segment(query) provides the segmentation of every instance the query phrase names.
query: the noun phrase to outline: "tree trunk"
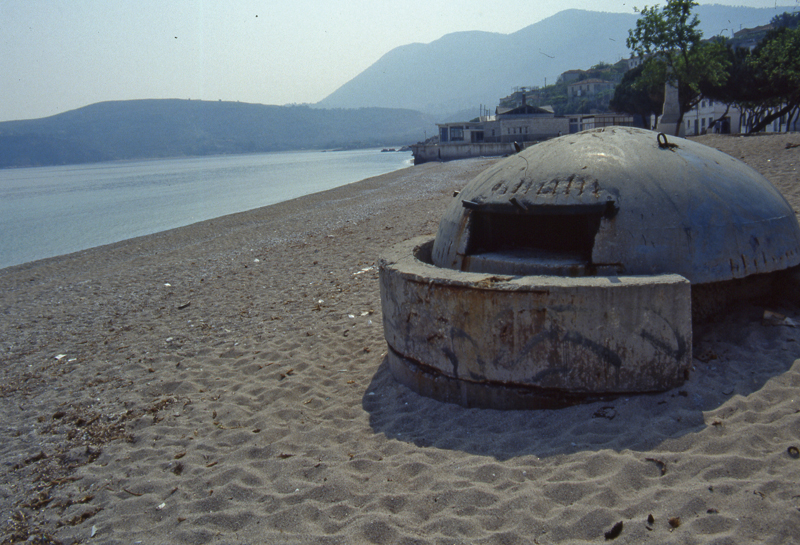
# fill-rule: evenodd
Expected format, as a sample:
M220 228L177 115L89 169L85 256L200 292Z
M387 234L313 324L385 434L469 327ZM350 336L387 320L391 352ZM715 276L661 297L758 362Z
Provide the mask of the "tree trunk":
M766 115L757 122L752 128L749 132L754 133L759 132L767 127L767 125L776 119L786 114L792 110L796 106L793 104L785 105L785 106L779 110Z
M798 108L794 108L788 113L787 118L786 128L785 130L787 133L790 132L790 128L792 125L793 120L800 114L800 109Z
M719 118L714 121L714 126L721 123L728 114L730 109L730 104L726 104L726 109ZM721 133L721 127L717 132Z

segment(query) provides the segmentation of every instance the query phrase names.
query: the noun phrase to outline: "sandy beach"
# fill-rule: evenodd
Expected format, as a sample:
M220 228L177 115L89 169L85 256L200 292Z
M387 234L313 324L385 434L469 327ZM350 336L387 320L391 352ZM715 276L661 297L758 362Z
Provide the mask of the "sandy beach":
M420 397L394 381L387 369L376 264L381 251L403 240L435 232L441 214L456 191L497 159L474 159L421 165L288 202L82 252L0 270L0 537L3 543L202 544L245 543L538 544L610 542L605 535L622 522L615 544L781 544L800 541L800 328L763 323L764 310L781 313L800 325L800 305L785 299L755 301L694 329L694 365L689 380L678 390L556 410L508 411L468 409ZM800 212L800 134L747 137L706 135L695 139L744 160L774 183Z

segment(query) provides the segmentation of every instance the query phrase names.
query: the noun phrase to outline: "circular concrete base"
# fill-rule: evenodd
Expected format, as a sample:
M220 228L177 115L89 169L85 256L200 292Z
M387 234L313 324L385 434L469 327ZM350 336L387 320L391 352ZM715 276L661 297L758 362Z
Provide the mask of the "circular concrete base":
M662 391L678 386L686 379L691 362L691 302L689 281L678 275L614 277L501 276L439 268L430 263L432 239L411 239L391 249L380 260L380 283L385 337L390 348L389 363L395 377L421 394L468 406L503 408L552 407L617 395Z
M420 395L444 402L457 404L469 408L486 408L504 410L556 409L578 404L613 399L617 395L609 396L577 395L566 392L514 385L487 383L477 383L449 377L431 368L405 358L390 347L387 358L390 370L395 379Z

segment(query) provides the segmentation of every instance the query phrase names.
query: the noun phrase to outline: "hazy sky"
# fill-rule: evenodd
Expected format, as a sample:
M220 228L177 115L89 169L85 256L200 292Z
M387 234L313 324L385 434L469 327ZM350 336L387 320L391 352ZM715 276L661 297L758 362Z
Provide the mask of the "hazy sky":
M393 48L413 42L428 43L450 32L473 30L511 33L567 8L633 13L633 6L656 5L659 0L511 0L500 4L481 0L235 0L139 0L132 2L101 0L0 0L0 121L44 117L100 101L145 98L184 98L277 104L317 102L360 73ZM755 7L798 6L799 0L718 0L712 3Z

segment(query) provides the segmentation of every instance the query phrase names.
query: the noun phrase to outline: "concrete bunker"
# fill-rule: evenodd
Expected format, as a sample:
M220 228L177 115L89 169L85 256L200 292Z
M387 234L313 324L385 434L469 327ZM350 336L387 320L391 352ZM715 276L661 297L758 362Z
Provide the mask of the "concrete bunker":
M387 251L380 262L382 308L389 366L396 379L423 395L468 406L511 409L553 407L619 395L663 391L683 384L691 367L692 319L723 305L725 300L756 289L767 289L777 273L800 264L800 231L793 209L764 177L731 156L687 140L671 139L640 129L613 127L565 136L533 146L492 166L465 186L443 214L436 237L410 240Z

